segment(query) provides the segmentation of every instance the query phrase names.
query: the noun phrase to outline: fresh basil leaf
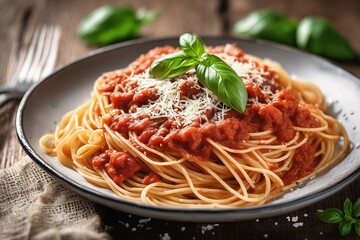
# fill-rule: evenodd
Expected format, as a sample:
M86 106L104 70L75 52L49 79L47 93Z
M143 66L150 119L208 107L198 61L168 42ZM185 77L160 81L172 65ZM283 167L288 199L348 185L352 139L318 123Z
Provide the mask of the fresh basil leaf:
M176 77L188 71L193 68L195 68L197 77L202 84L211 91L223 102L230 107L244 113L247 102L247 91L241 79L235 71L226 63L218 57L214 55L205 52L205 46L199 36L186 33L181 36L179 41L182 48L182 51L167 55L166 57L155 60L150 67L149 71L149 75L160 79Z
M342 221L339 225L339 229L338 227L340 235L344 237L345 236L349 235L351 231L352 225L351 223L344 221Z
M360 199L359 197L353 206L353 216L357 218L360 217Z
M360 220L356 220L358 221L354 224L354 228L356 233L360 238Z
M328 223L341 223L339 222L343 221L343 212L340 210L336 208L331 208L327 209L323 210L325 211L319 212L317 213L317 217L322 221Z
M196 74L199 80L203 85L209 89L222 101L228 106L237 110L244 113L247 102L247 91L244 85L242 80L234 70L230 66L217 56L205 53L201 58L198 65L196 67Z
M137 36L139 31L142 26L154 20L159 14L153 10L147 11L143 10L139 12L135 11L134 7L128 6L104 5L94 10L82 19L79 25L77 33L81 39L90 44L102 46L121 41L134 38Z
M121 7L109 5L104 5L94 10L81 21L79 26L78 33L81 38L88 43L98 45L104 45L112 43L118 40L123 40L128 39L134 37L135 33L138 29L138 25L136 20L135 13L134 9L130 7Z
M343 211L345 215L352 216L352 210L353 206L351 201L348 199L346 199L343 206Z
M179 43L182 48L182 49L187 56L199 59L205 52L205 46L200 37L194 34L186 33L182 35L181 34L179 41Z
M350 44L333 26L328 20L323 18L317 17L306 17L300 21L297 30L297 46L301 49L326 57L335 60L344 61L348 61L356 59L358 57L357 54Z
M275 41L278 42L294 46L296 46L296 34L297 22L289 18L283 14L278 12L266 9L261 9L253 12L241 19L234 25L234 30L237 34L257 38Z
M149 70L149 74L151 77L155 77L161 79L170 78L178 76L182 74L183 74L191 69L196 65L197 61L194 59L186 55L183 51L179 51L168 55L166 57L155 60L152 64Z

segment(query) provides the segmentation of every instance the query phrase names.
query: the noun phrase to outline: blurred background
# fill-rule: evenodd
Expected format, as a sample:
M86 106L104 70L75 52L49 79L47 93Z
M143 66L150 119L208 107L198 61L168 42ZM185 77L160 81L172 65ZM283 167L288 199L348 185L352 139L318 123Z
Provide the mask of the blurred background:
M0 0L0 83L10 82L14 76L20 53L27 49L31 38L37 26L46 25L54 25L59 27L61 34L58 53L56 61L56 67L60 67L71 62L104 45L91 44L80 37L78 33L81 21L94 10L103 5L129 6L136 11L140 9L155 10L158 14L150 21L140 27L132 37L141 38L155 38L173 36L178 36L185 32L190 32L202 35L242 37L249 37L235 32L234 28L238 21L244 18L253 12L262 9L267 9L281 13L293 21L298 22L309 16L321 17L327 19L339 35L343 37L355 53L360 53L360 0L354 0L193 0L183 0L177 1L163 0L15 0ZM224 223L211 225L196 223L168 223L164 221L142 219L101 206L96 206L103 220L102 227L114 237L126 237L130 239L177 239L239 239L246 235L251 239L339 239L339 234L336 226L322 223L315 217L316 210L332 207L340 207L346 198L351 196L354 202L359 195L359 179L339 193L311 206L288 214L266 219L233 223ZM14 119L17 103L7 105L0 110L0 168L8 167L25 155L17 139L14 127ZM346 61L332 60L360 77L360 67L358 58ZM165 234L163 229L168 229L170 236ZM353 239L353 235L343 239Z
M237 21L254 11L260 9L268 9L280 12L297 21L307 16L320 16L328 19L339 32L346 38L356 51L360 53L360 2L356 0L294 0L290 1L280 0L183 0L179 1L159 0L118 0L111 1L89 0L76 0L72 1L64 0L0 0L0 53L0 73L5 73L10 52L20 48L23 43L27 41L24 35L29 34L36 24L52 23L60 26L62 32L60 45L63 46L63 53L58 56L57 64L62 65L95 48L84 43L76 34L81 20L92 11L98 7L107 4L113 4L122 6L129 5L136 9L140 8L157 10L161 13L155 20L140 29L139 36L147 38L169 36L177 36L185 32L191 32L203 35L225 35L240 36L232 30ZM360 74L356 67L348 64L348 68Z

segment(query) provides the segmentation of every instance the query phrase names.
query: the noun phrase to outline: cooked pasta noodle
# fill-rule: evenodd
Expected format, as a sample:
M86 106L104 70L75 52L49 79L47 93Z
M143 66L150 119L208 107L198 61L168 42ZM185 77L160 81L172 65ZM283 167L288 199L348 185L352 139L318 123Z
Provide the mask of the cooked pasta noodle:
M208 47L208 51L219 56L231 66L243 80L249 95L247 107L244 113L239 113L227 107L197 81L196 75L191 70L182 76L166 80L152 79L147 72L152 60L178 50L170 46L156 48L141 56L126 68L104 74L96 80L90 100L64 115L54 133L44 135L40 140L40 145L47 154L55 156L63 165L73 168L87 180L98 186L110 189L122 199L141 202L151 205L207 208L238 207L264 204L289 189L335 164L343 158L349 148L349 140L342 124L334 118L322 112L323 95L313 83L294 81L279 64L248 55L236 46L228 44L224 46Z

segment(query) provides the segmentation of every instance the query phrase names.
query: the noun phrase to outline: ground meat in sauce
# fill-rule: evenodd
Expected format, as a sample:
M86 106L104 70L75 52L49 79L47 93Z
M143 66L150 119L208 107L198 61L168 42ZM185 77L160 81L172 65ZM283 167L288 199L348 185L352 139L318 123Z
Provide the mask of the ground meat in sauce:
M257 132L272 129L280 141L287 142L294 138L296 132L292 126L313 127L320 125L311 114L310 110L303 104L299 102L289 89L280 89L278 83L272 84L272 91L277 91L276 98L271 98L257 85L251 82L246 82L245 85L250 99L256 99L256 103L247 105L245 112L241 113L231 110L225 115L224 121L218 122L196 120L188 126L181 126L173 119L153 120L146 116L141 116L133 118L119 112L122 111L126 113L137 107L154 100L158 97L156 89L136 90L137 84L127 81L126 75L144 72L156 58L162 54L173 53L176 49L168 46L163 48L155 48L147 54L141 56L126 69L114 75L108 76L99 88L102 92L109 92L111 102L116 110L111 114L104 117L104 123L127 138L128 130L135 131L138 136L139 141L153 148L180 156L192 161L207 161L211 155L211 145L204 139L209 138L231 148L239 148L238 142L248 139L248 133ZM105 153L93 158L93 166L105 167L110 176L115 176L117 184L141 169L141 166L127 153ZM314 156L315 149L312 149L310 145L304 145L295 153L293 166L288 173L282 176L288 183L309 173L316 165L316 160ZM192 98L201 91L195 86L193 81L185 81L179 85L179 92L183 98ZM216 53L227 53L245 61L243 51L233 45L229 47L220 46L210 49L209 52ZM269 82L277 79L276 74L266 66L262 68L267 74L263 77ZM213 110L208 110L203 113L209 117L215 114ZM126 91L113 92L117 85ZM153 180L147 180L144 182L153 182ZM129 166L130 170L124 170Z
M151 172L147 175L146 175L142 181L143 184L147 185L158 182L159 180L160 182L160 176L157 174L153 172Z
M181 97L181 99L192 98L199 93L200 89L196 87L196 83L192 80L188 80L190 81L182 81L179 85L179 93Z
M100 169L104 169L107 173L113 180L117 184L121 184L125 180L141 169L141 166L136 160L133 156L128 153L120 151L110 150L106 150L105 152L97 156L92 159L92 165Z
M317 159L313 157L316 151L313 146L307 143L305 143L296 150L294 156L292 166L289 170L280 175L280 176L283 180L285 184L289 184L293 182L294 182L300 178L305 176L311 173L317 165L319 163L318 159Z

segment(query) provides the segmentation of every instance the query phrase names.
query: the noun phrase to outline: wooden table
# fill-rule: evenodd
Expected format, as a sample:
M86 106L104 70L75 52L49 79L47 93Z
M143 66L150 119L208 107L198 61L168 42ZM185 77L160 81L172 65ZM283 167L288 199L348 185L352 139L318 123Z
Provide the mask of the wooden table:
M166 0L156 0L148 1L134 0L102 1L98 0L76 1L42 0L37 1L5 0L0 0L0 82L10 81L13 74L19 52L27 48L30 36L36 26L40 24L57 24L61 29L60 51L57 60L58 67L68 63L96 48L85 44L76 36L76 31L79 21L92 10L104 3L130 4L137 8L142 7L149 9L154 8L161 10L162 14L156 21L148 25L141 30L141 36L149 38L167 36L177 36L185 32L192 32L205 35L234 35L232 28L235 22L246 14L256 9L263 8L269 8L284 12L296 20L308 15L321 15L331 20L336 28L349 40L356 50L360 53L360 2L356 0L320 0L316 1L308 0L285 1L279 0L272 1L250 0L182 0L178 2ZM345 199L349 198L354 202L360 195L360 179L358 179L336 194L320 202L297 211L275 217L238 222L224 223L199 223L171 222L128 215L100 205L95 205L102 219L104 229L116 239L217 239L276 239L336 239L340 237L336 226L322 223L315 216L316 210L332 207L341 207ZM0 168L8 167L25 155L17 139L14 127L14 118L17 106L17 102L11 102L0 109ZM338 63L360 77L360 65L352 63Z

